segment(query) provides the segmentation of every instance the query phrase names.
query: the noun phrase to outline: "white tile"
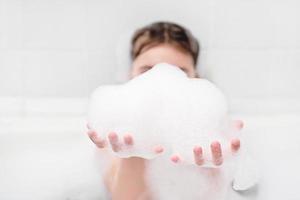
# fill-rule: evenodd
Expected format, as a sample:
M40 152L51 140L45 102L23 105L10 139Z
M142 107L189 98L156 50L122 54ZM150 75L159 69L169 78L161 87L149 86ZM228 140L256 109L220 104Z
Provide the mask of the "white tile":
M22 54L21 52L9 51L0 51L0 96L22 96L23 92L23 86L24 80L23 73L22 58Z
M22 97L14 97L4 96L6 97L1 96L0 99L0 124L9 122L11 120L7 117L16 116L21 116L22 112L23 114L24 102Z
M147 3L142 1L138 1L129 5L130 7L125 14L127 18L132 19L128 22L134 23L140 26L144 26L148 23L156 21L169 21L177 23L191 30L194 35L199 39L203 48L207 48L210 43L211 32L213 27L212 21L214 17L213 14L213 1L202 0L198 1L193 1L189 0L183 1L179 1L175 3L169 0L167 1L147 1ZM137 20L135 16L140 16ZM132 12L133 9L136 12Z
M115 83L115 78L117 73L116 70L116 64L114 54L109 54L102 52L90 52L88 55L87 75L88 83L88 90L89 94L96 88L101 85L106 84L111 84Z
M214 82L231 98L236 97L265 97L269 95L269 55L267 51L247 50L228 50L223 49L221 50L213 50L210 52L208 52L208 60L204 70L205 74L204 75Z
M86 8L84 0L47 0L43 1L33 0L24 1L23 10L23 17L24 47L32 49L81 49L86 47Z
M276 98L269 96L271 97L255 97L251 98L247 97L241 98L233 98L229 99L230 109L231 114L239 114L243 113L254 114L259 114L257 115L264 114L272 115L281 114L292 114L290 113L299 114L300 112L300 98L280 97L276 97Z
M206 64L203 69L204 75L213 81L227 93L231 99L236 98L267 98L280 101L281 98L295 100L300 97L300 81L299 77L300 73L300 50L295 49L283 50L285 49L255 50L219 50L221 49L208 52Z
M24 71L25 76L24 87L24 95L31 97L32 96L50 96L73 97L83 96L87 95L87 90L86 65L87 59L85 53L77 52L28 52L24 57L23 61L24 63Z
M192 31L201 42L203 47L207 47L211 33L210 33L212 24L210 19L212 18L211 11L211 2L202 0L197 2L189 0L182 2L176 2L176 4L172 1L136 1L138 0L130 1L101 1L89 0L88 9L88 46L89 50L98 51L105 49L115 48L116 42L121 35L126 33L126 31L133 31L155 21L172 21L183 25L192 30Z
M88 99L86 98L70 98L56 97L52 98L46 97L48 98L26 98L25 101L25 106L24 110L26 117L31 116L61 116L59 117L68 116L83 116L85 113L86 115Z
M281 49L274 49L270 51L271 58L270 73L271 84L270 87L271 95L275 97L295 98L299 98L300 96L300 49L291 49L287 50Z
M269 18L270 30L269 39L272 43L273 47L300 47L300 18L300 1L271 1L269 5L267 14Z
M117 1L106 1L88 0L87 9L87 49L94 51L112 51L115 47L116 43L116 39L120 34L120 29L126 18L121 17L122 11L120 7L121 4Z
M0 49L22 48L22 1L20 0L1 0L0 3Z
M223 48L265 48L271 46L269 39L270 34L270 30L269 19L267 13L269 6L264 0L250 0L252 1L245 0L241 1L239 0L235 0L223 1L219 0L216 2L215 15L215 27L213 41L214 39L213 45L214 47Z

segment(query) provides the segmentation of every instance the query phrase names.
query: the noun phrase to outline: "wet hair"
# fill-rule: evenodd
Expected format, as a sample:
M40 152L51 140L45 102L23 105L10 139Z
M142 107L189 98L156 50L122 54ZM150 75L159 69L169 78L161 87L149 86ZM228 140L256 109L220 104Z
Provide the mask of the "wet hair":
M133 36L131 42L131 59L133 60L139 56L143 51L152 47L160 44L165 43L173 45L185 53L189 54L192 56L195 66L196 66L198 60L199 48L199 43L197 39L193 36L189 30L177 24L169 22L156 22L141 28L136 31Z

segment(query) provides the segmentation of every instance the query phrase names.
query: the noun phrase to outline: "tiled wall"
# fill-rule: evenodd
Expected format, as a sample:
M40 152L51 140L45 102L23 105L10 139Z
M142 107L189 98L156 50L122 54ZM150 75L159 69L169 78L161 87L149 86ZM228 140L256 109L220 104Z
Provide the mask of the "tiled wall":
M200 57L201 74L208 77L221 87L232 98L300 98L300 1L294 0L194 0L176 1L172 0L158 1L141 0L121 1L97 0L0 0L0 96L14 96L22 98L33 97L87 97L90 92L100 84L113 83L120 68L116 54L119 39L121 35L140 26L156 20L170 20L186 25L200 39L202 46L202 53Z

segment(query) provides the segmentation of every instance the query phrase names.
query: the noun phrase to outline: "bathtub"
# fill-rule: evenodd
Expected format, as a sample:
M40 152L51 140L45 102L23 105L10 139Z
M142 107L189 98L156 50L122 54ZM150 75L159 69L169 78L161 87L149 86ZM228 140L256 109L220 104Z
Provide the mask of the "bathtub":
M95 149L85 133L85 111L87 99L65 99L61 100L53 99L44 99L42 100L18 101L14 104L12 100L6 101L7 106L2 106L2 112L0 116L0 199L7 200L80 200L107 199L101 177L100 170L95 163ZM250 199L265 200L299 200L300 170L300 116L298 111L291 110L276 112L264 112L260 109L260 112L234 112L234 117L245 120L245 128L243 132L243 145L248 148L250 153L257 161L260 173L259 184L250 190L242 192L231 192L229 199L234 200Z

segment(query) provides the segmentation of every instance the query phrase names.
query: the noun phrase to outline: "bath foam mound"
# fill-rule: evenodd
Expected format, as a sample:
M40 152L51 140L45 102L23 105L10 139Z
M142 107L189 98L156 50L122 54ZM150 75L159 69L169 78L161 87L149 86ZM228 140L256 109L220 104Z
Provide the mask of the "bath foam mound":
M116 132L120 138L125 134L130 133L134 138L134 146L116 153L118 156L123 158L135 156L150 159L160 156L153 153L153 147L157 145L162 145L167 150L163 153L170 155L177 154L181 156L185 164L194 164L193 157L193 147L196 145L202 145L205 159L209 161L204 164L208 167L214 167L211 161L210 142L217 140L221 143L225 164L234 158L230 151L230 145L229 141L233 138L237 138L239 134L233 127L233 123L228 116L228 108L226 100L221 91L214 85L210 82L204 79L194 78L189 78L179 67L165 63L161 63L156 65L150 70L140 75L124 84L101 86L95 90L91 96L88 115L88 122L91 128L95 130L100 137L106 137L111 132Z

